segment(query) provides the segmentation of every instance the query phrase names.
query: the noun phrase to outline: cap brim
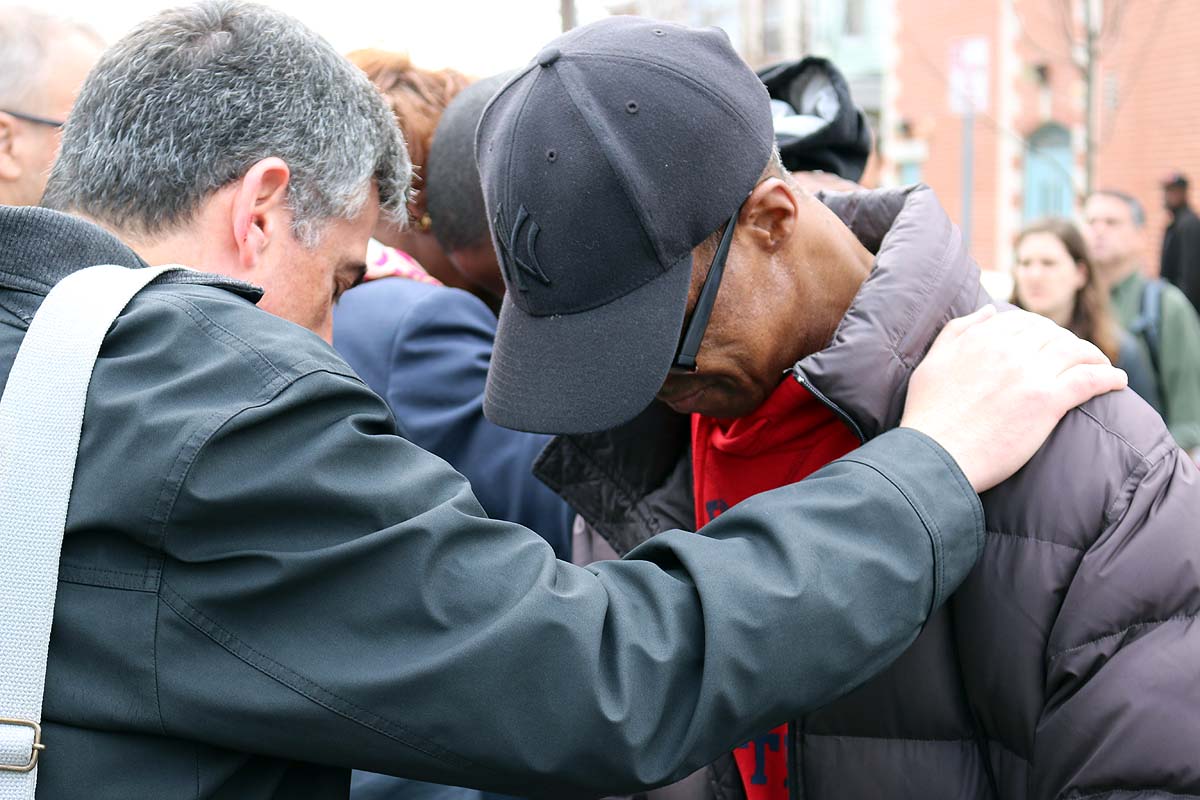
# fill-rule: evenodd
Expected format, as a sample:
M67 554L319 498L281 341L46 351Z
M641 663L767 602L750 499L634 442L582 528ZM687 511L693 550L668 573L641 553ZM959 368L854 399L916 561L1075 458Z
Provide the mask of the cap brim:
M594 309L567 315L532 316L513 304L509 296L503 300L484 399L484 414L495 424L523 431L560 434L595 432L608 429L632 419L649 405L667 377L681 333L692 264L690 254L655 279L620 298Z

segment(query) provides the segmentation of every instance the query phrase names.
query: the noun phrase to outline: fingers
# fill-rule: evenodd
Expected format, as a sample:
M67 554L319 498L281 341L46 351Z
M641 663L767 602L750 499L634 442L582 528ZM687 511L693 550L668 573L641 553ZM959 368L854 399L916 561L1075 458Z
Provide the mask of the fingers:
M1105 364L1083 363L1071 367L1062 373L1056 382L1055 391L1063 413L1101 394L1126 388L1129 379L1123 370Z
M1019 310L1012 310L993 314L967 328L959 335L968 340L983 353L1003 353L1009 355L1032 354L1037 352L1057 327L1054 323L1039 315Z
M968 315L952 319L943 329L938 338L953 339L960 336L972 327L996 316L997 311L994 305L989 304Z
M1008 354L1029 359L1030 367L1037 358L1039 368L1046 368L1054 375L1059 375L1077 364L1111 365L1108 357L1092 343L1078 338L1070 331L1061 327L1048 318L1025 311L1015 310L999 314L995 319L976 327L974 335L987 338L989 347L1001 347Z
M1043 349L1051 340L1062 335L1073 336L1070 332L1059 326L1048 318L1029 312L1014 310L1000 316L1009 318L1011 340L1010 345L1016 352L1034 354Z
M1106 355L1091 342L1080 339L1066 329L1060 329L1048 339L1038 354L1044 361L1054 375L1060 375L1078 364L1110 365L1110 361Z

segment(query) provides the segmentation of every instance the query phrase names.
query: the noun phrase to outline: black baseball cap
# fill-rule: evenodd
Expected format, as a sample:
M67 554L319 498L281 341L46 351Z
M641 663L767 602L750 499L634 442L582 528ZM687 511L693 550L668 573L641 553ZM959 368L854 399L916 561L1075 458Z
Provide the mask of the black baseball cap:
M771 157L774 135L767 90L719 29L698 29L643 18L618 16L578 28L554 40L497 93L483 113L476 136L476 153L488 215L506 286L484 400L486 417L509 428L546 433L585 433L610 428L637 416L654 398L670 369L680 339L692 267L691 251L729 219L753 189Z

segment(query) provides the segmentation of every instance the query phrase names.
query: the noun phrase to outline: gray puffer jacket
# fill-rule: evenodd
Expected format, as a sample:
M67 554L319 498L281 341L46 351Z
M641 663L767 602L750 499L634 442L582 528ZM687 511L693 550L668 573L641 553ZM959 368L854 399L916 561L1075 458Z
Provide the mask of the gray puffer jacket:
M1200 797L1200 477L1151 408L1127 391L1099 398L1068 414L1036 457L1017 475L983 496L988 534L983 557L961 588L929 622L916 642L880 675L822 710L794 723L790 744L791 797L808 799L909 798L913 800ZM792 375L827 400L866 441L898 425L910 374L946 322L987 302L975 266L931 190L916 188L826 196L824 200L877 256L876 264L827 348L798 362ZM620 554L657 529L691 521L691 482L686 423L657 406L621 430L555 440L537 468ZM728 759L711 767L708 797L741 797L741 782Z

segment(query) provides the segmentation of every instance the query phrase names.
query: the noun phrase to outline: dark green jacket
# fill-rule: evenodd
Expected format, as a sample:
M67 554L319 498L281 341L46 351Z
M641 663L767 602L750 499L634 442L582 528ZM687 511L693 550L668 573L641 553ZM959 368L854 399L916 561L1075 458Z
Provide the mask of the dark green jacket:
M1169 429L1179 445L1187 450L1200 449L1200 321L1187 298L1173 285L1165 282L1162 288L1159 327L1158 377L1165 419ZM1112 304L1122 326L1129 329L1141 315L1143 291L1148 281L1136 271L1111 289Z
M518 525L486 519L466 482L443 462L397 436L387 408L318 337L253 308L251 289L226 282L199 285L174 279L143 291L109 331L91 385L64 546L47 683L39 798L328 798L345 796L349 767L549 797L628 790L685 775L762 729L816 707L858 685L902 652L975 562L983 541L981 503L944 451L914 431L892 431L805 481L746 502L697 534L674 531L652 538L622 560L581 568L554 560L548 544ZM0 208L0 377L4 380L28 323L51 284L71 271L95 263L140 264L135 254L97 228L51 211Z

